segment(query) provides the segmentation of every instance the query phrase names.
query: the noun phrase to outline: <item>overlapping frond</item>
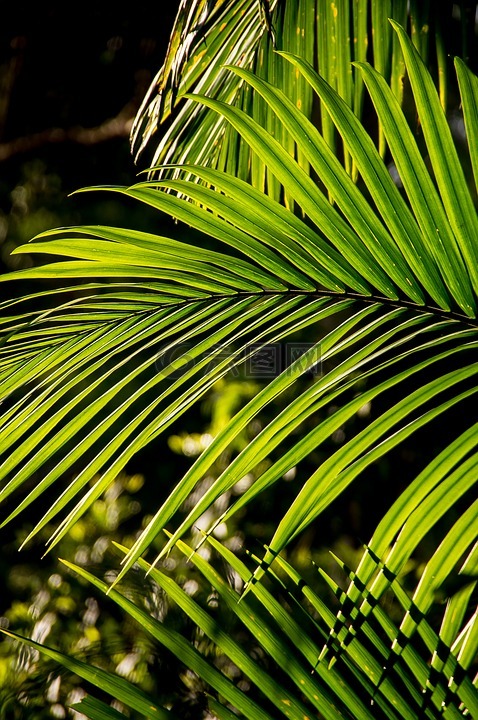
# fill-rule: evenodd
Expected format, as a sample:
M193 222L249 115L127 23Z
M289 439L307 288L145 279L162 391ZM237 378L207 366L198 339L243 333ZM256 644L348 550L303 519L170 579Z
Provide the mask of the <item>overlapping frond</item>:
M164 593L194 622L201 634L215 644L216 654L206 654L133 603L123 592L115 590L83 568L64 561L68 567L109 597L159 643L170 650L218 694L209 698L209 709L219 718L231 718L231 709L252 720L282 717L297 720L319 716L329 719L364 720L377 716L393 720L473 717L478 710L478 695L468 672L476 652L476 634L473 630L473 619L466 616L467 602L476 584L476 551L469 552L459 572L469 573L446 607L437 600L437 593L448 571L466 546L463 524L471 519L465 515L455 526L429 562L413 597L402 587L402 575L377 559L370 548L365 548L376 582L385 575L389 586L385 604L371 582L361 585L358 576L337 558L344 577L362 598L367 614L351 613L346 606L347 595L328 572L317 568L330 592L317 592L285 559L278 557L275 574L268 572L268 583L255 585L246 597L239 591L251 575L248 565L210 536L205 558L180 540L177 546L212 587L218 602L237 618L242 630L239 643L213 610L204 607L164 571L140 561L140 565ZM50 649L35 645L49 656L133 708L144 712L144 696L123 679L92 668ZM93 718L115 718L109 707L89 696L74 708ZM247 693L241 692L215 663L214 657L223 658L254 688ZM213 551L224 559L235 579L236 589L217 570L209 557ZM150 699L148 717L174 717ZM351 624L337 630L336 602ZM248 645L260 648L268 659L267 667L250 653ZM443 615L439 633L434 628L438 610ZM332 664L324 654L324 647L334 654ZM433 588L426 582L427 573L433 573Z
M325 105L315 102L310 86L294 69L280 62L274 49L297 55L313 66L359 118L363 117L364 87L362 73L352 64L368 61L387 80L398 103L403 102L405 67L401 46L389 23L389 17L409 28L415 46L426 63L431 58L435 68L442 106L446 107L448 90L447 56L458 49L451 44L455 36L439 24L432 6L417 2L382 3L371 0L329 2L324 0L194 0L182 1L179 9L165 62L152 84L134 123L131 139L134 154L138 156L147 149L148 165L163 165L154 174L161 177L174 175L174 170L164 168L164 164L193 163L226 170L278 199L285 191L268 167L254 155L239 133L220 116L186 98L184 93L195 92L240 107L270 132L307 170L307 161L295 144L295 139L253 89L240 75L231 75L224 67L230 65L252 70L256 76L267 80L282 91L306 116L320 126L323 137L332 150L344 154L345 169L354 177L355 169ZM464 3L461 8L462 38L466 39L466 17L474 11L472 3ZM440 7L441 22L458 23L450 8ZM383 128L379 126L377 145L382 157L387 147ZM436 49L429 41L430 35L436 39Z

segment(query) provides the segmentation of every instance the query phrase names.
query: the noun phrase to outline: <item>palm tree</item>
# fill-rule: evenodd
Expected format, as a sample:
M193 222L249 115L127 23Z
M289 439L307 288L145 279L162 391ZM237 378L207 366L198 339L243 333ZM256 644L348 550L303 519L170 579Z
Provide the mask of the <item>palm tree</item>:
M122 568L112 585L68 561L64 562L129 614L205 682L208 718L453 718L478 716L476 684L477 615L473 604L477 575L476 526L477 425L472 416L476 391L478 257L476 212L478 80L460 57L454 60L456 82L445 83L444 9L430 37L414 3L317 3L307 2L182 2L166 61L138 117L131 140L142 151L154 144L158 126L167 126L155 147L149 177L129 188L105 188L158 209L197 231L201 243L105 226L63 228L46 233L16 251L67 257L6 276L4 280L50 281L55 286L4 302L1 434L4 449L2 501L25 486L29 490L4 521L10 522L74 467L75 473L38 521L29 538L66 511L49 541L52 550L137 451L152 442L228 374L241 371L270 348L299 348L217 434L164 499L124 554ZM335 556L336 569L324 565L304 574L289 550L318 523L330 507L354 487L368 487L373 468L395 461L404 446L420 450L417 470L387 489L385 505L377 515L372 498L360 495L373 528L352 568L348 558ZM137 563L218 648L213 657L133 603L120 583ZM240 555L218 539L218 531L265 497L284 492L284 477L293 478L293 495L264 546ZM154 701L125 680L24 639L142 716L175 718L174 708ZM162 561L173 551L185 555L243 629L237 637L213 609L202 606L168 574ZM76 707L93 719L125 717L92 694ZM454 92L464 120L453 137L444 108ZM218 461L254 420L257 429L218 472ZM425 559L414 577L406 572L416 555ZM243 648L243 636L261 650L260 656ZM213 557L223 558L230 580L218 570ZM237 495L230 494L244 476L251 480ZM182 505L192 497L186 517L177 520ZM207 516L212 519L198 534L192 529ZM439 90L426 64L438 69ZM373 37L373 57L366 55L369 37ZM230 501L217 512L220 498Z

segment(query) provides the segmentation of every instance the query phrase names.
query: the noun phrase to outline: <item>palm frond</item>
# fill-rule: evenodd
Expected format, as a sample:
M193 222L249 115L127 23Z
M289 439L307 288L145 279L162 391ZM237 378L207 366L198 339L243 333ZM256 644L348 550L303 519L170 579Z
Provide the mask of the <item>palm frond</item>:
M54 485L62 487L27 539L55 520L49 547L55 546L137 452L155 440L231 371L238 371L270 347L292 347L297 336L307 340L230 420L164 498L125 555L113 588L80 567L68 566L110 598L206 682L214 694L210 705L219 717L230 718L233 710L248 718L369 718L371 712L387 719L452 718L478 715L476 684L472 677L478 642L478 624L473 602L477 579L476 507L477 425L465 415L478 392L476 198L478 105L476 76L459 60L456 65L473 178L466 177L433 80L422 59L427 49L412 3L413 42L395 21L374 47L375 67L368 62L361 42L352 54L345 35L349 25L365 38L366 3L354 4L354 15L332 13L329 4L318 3L318 27L332 27L342 51L317 73L310 58L293 53L293 29L309 22L310 3L263 3L264 18L257 22L259 7L245 2L233 31L251 36L246 62L225 54L229 67L204 73L200 66L201 33L211 45L220 43L219 27L240 5L226 2L184 4L192 13L181 16L152 106L146 140L179 91L220 89L216 96L189 93L157 157L172 163L160 177L125 188L103 188L171 215L196 233L197 242L104 226L63 228L43 234L19 251L62 259L7 275L1 281L34 280L40 284L31 294L2 304L7 317L1 321L0 501L25 493L3 523L13 520ZM316 585L302 577L287 559L287 550L382 458L391 457L408 440L451 421L443 446L397 489L390 507L379 517L353 568L337 555L337 574L320 566ZM196 647L139 608L119 590L121 579L137 562L249 680L255 690L249 696ZM214 532L297 469L291 500L260 553L251 554L246 563L214 538ZM162 559L173 550L185 554L248 634L256 640L278 674L269 673L215 618L162 571ZM56 652L35 645L77 674L150 717L171 717L172 713L124 682ZM419 145L401 108L399 87L387 79L389 50L409 80L423 141ZM251 485L195 536L192 528L247 475ZM376 111L380 131L377 146L357 116L366 90ZM433 534L434 545L416 579L406 577L421 540ZM241 591L230 587L202 550L218 554L234 573ZM254 74L249 67L254 43L273 43L287 50L258 57ZM223 143L210 167L201 161L214 139L210 128L221 129ZM93 698L82 703L94 720L110 712ZM211 481L181 519L179 512L207 476ZM200 138L180 146L199 118L206 123ZM254 419L260 428L245 446L236 441ZM320 99L320 132L309 117L314 97ZM382 157L386 145L400 181L394 182ZM218 474L218 461L233 444L238 448ZM372 3L374 28L385 22L378 3ZM364 406L372 409L368 422L354 422ZM153 546L160 549L150 564L141 557ZM231 106L240 86L244 100ZM324 584L333 592L324 600Z
M152 698L121 677L56 650L6 630L1 628L1 632L35 649L98 688L108 693L113 697L121 701L128 707L154 720L175 720L175 715L164 708L158 706ZM113 710L110 717L115 718Z
M430 5L402 0L387 3L364 0L352 3L344 0L334 3L311 0L182 0L174 26L165 62L153 82L133 125L131 140L133 151L137 158L148 148L149 165L163 165L154 174L160 177L174 176L174 171L163 166L186 162L226 170L237 177L251 181L253 185L278 200L285 191L266 165L256 156L234 127L202 105L193 104L184 93L198 93L240 108L269 131L307 171L307 162L295 144L295 139L275 117L250 85L244 83L241 76L228 73L224 66L231 65L252 70L256 76L267 80L282 91L306 116L318 125L327 144L339 157L342 153L345 167L354 178L355 170L352 160L341 142L326 106L315 103L309 84L291 68L280 62L275 50L299 56L315 68L360 119L363 113L364 87L362 74L353 63L369 62L389 83L397 102L401 105L404 95L405 65L401 45L389 22L390 17L404 27L409 26L414 45L426 63L433 58L442 105L446 107L449 79L446 57L458 50L451 43L453 35L436 21ZM380 122L376 145L383 158L387 146ZM450 4L449 12L442 6L440 15L444 23L456 23ZM474 9L474 3L463 3L461 21ZM431 48L427 38L436 37L437 48Z
M403 574L378 559L369 546L364 549L368 561L375 571L374 579L361 586L358 576L337 557L337 562L349 584L361 597L367 612L348 610L348 595L325 570L318 571L332 593L317 592L284 558L278 557L275 572L267 571L267 582L254 585L247 596L232 587L207 558L214 551L228 564L239 587L248 581L250 567L211 536L207 538L208 555L204 557L180 540L176 545L214 589L218 603L236 617L240 627L240 643L214 610L203 606L164 571L140 560L141 569L150 573L153 581L193 620L201 635L210 639L218 649L215 655L205 656L194 642L189 642L138 607L121 592L113 589L83 568L66 562L67 566L115 602L158 642L171 650L212 689L208 704L217 717L230 718L232 709L249 719L283 717L298 720L319 714L326 719L365 720L377 714L387 719L456 718L477 714L478 695L467 672L473 661L472 621L465 618L471 591L476 585L476 552L469 553L459 572L475 573L450 600L456 614L439 602L436 591L465 545L464 524L471 519L471 512L452 529L427 566L412 597L402 588ZM138 708L138 693L127 683L101 671L94 680L112 694L118 682L119 696L129 707ZM116 717L109 708L88 697L77 709L93 710L92 719ZM244 694L226 676L230 665L255 688ZM268 669L254 658L246 645L253 642L268 657ZM385 575L389 590L385 601L375 590L375 586ZM435 632L431 613L444 612L440 633ZM70 668L71 660L52 650L38 647ZM86 679L94 677L95 667L74 667ZM337 627L338 618L350 618L350 625ZM163 711L152 700L150 713ZM332 664L322 648L334 653ZM408 642L415 632L420 637ZM222 660L216 668L214 657Z
M215 482L166 547L192 526L204 509L276 447L293 426L296 432L322 408L339 398L342 410L310 431L260 477L239 504L247 503L299 462L367 402L386 396L391 388L408 387L405 400L391 403L369 427L338 451L306 481L270 543L270 559L320 514L321 510L375 460L412 433L476 392L475 367L469 353L475 351L476 266L470 194L449 138L444 151L429 149L433 163L447 165L454 186L438 179L436 191L390 90L370 66L361 66L411 203L405 203L370 139L346 103L302 59L286 56L320 95L373 201L360 192L310 122L278 89L244 70L234 69L263 96L335 200L332 205L295 160L264 129L242 111L206 97L199 100L229 119L304 212L307 222L242 181L215 170L189 166L177 172L200 177L214 187L203 187L187 179L155 181L113 190L167 212L233 249L233 255L145 233L102 227L74 228L54 231L17 251L73 258L14 273L4 279L111 278L100 294L90 282L86 292L56 307L47 307L53 290L8 305L20 313L4 324L2 355L9 359L3 377L2 444L8 454L2 466L2 500L19 490L35 472L42 477L4 522L10 521L74 466L79 471L34 528L32 535L77 500L53 535L53 546L101 493L134 453L153 440L209 390L220 377L268 344L280 342L307 328L310 333L320 319L348 311L348 317L322 338L317 331L308 351L263 388L214 441L175 488L138 539L125 564L125 571L153 541L220 454L248 422L291 389L297 394ZM426 69L407 37L396 27L417 99L426 141L435 148L440 120ZM305 374L325 361L335 365L304 390L299 387ZM19 310L40 299L48 304L44 312ZM126 281L119 294L114 288L119 279ZM468 121L474 109L466 97ZM443 372L452 357L454 365Z

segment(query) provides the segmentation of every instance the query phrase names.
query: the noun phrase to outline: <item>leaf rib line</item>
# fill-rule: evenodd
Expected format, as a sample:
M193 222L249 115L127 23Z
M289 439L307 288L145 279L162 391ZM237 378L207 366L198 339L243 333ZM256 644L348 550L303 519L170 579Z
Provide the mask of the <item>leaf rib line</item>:
M295 297L300 296L309 297L321 297L342 298L372 304L381 304L388 307L408 309L418 313L431 314L441 319L459 321L474 328L478 328L478 318L472 318L456 311L448 311L432 305L419 305L411 301L403 299L396 300L385 296L375 295L366 296L352 292L340 292L316 289L312 290L289 289L285 291L270 290L252 291L238 291L233 294L215 294L206 298L202 297L198 298L194 297L182 299L176 303L169 304L167 308L172 308L176 305L183 305L190 302L203 303L212 300L251 297L278 296Z

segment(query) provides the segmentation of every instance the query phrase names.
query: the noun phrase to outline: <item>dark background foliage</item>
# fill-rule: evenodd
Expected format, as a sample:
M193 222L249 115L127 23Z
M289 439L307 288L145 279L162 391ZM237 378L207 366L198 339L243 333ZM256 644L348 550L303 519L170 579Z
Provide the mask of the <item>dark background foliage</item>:
M119 204L107 198L98 199L77 197L66 200L67 195L80 187L105 183L126 184L134 181L137 171L129 151L128 134L131 122L152 79L163 59L178 2L142 3L136 8L99 3L71 7L61 3L37 4L27 9L21 4L10 4L7 11L3 10L0 31L0 195L2 263L10 268L13 260L7 256L15 244L29 240L33 234L57 224L99 220L120 223L125 219ZM126 207L128 221L141 221L141 214L131 219L132 207Z

